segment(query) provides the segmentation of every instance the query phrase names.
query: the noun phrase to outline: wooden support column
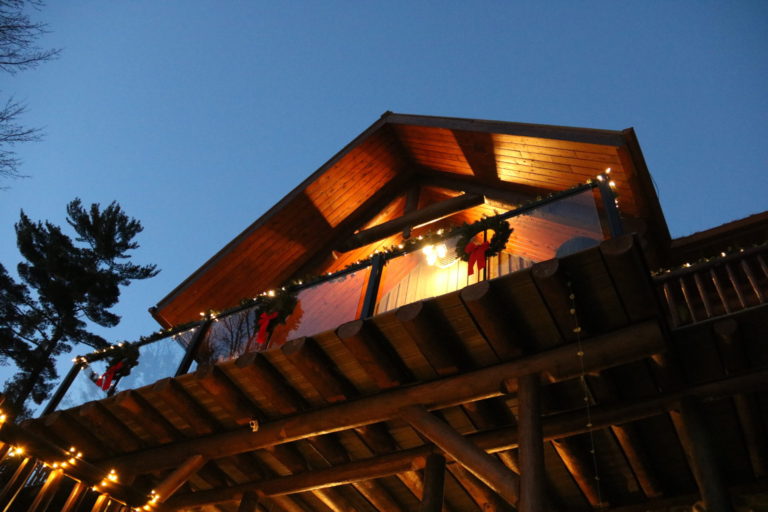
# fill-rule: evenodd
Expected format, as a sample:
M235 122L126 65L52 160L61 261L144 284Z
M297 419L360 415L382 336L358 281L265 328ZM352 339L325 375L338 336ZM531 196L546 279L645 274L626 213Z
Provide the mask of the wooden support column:
M519 432L520 497L519 512L539 512L544 510L544 458L541 413L540 396L540 384L538 375L530 374L519 378L518 390Z
M35 498L27 510L27 512L36 512L41 509L43 512L47 508L57 491L61 482L62 474L62 470L56 469L50 472L45 482L38 492Z
M446 465L444 456L437 454L431 454L427 457L424 472L424 486L420 512L440 512L442 508L444 496L444 485Z
M208 460L200 454L191 456L187 459L161 482L155 488L156 493L159 497L158 502L163 503L179 489L185 482L202 468Z
M733 399L753 471L755 477L759 479L768 476L768 433L760 417L760 404L755 393L742 393L734 396ZM750 367L741 339L738 324L735 320L729 319L714 323L713 328L718 343L718 347L727 374L736 373Z
M707 512L733 512L729 494L721 473L719 464L713 451L710 436L706 429L697 403L694 398L686 397L680 401L680 413L672 413L673 422L688 459Z
M495 458L479 448L454 430L447 424L434 416L421 406L412 405L401 409L400 414L402 418L418 431L451 456L512 505L516 504L518 498L517 491L519 484L519 478Z

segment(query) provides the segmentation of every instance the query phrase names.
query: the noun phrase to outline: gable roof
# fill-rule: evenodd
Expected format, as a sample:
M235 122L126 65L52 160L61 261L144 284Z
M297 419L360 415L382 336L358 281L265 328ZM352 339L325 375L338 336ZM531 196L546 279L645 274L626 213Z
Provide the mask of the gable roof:
M279 285L291 277L318 266L340 242L360 228L388 221L402 213L407 191L414 186L437 187L442 190L490 189L536 195L563 190L584 182L610 167L612 180L616 181L623 216L643 220L660 244L668 244L669 234L633 129L617 131L443 117L419 116L387 112L324 164L175 288L152 309L154 317L165 326L175 325L198 318L199 311L232 307L242 299Z

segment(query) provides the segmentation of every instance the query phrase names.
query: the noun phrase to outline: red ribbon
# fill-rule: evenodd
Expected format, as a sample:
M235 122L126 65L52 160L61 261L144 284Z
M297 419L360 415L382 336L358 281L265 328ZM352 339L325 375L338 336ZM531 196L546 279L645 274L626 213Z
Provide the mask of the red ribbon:
M491 246L487 241L480 244L476 244L473 242L469 242L464 249L465 253L469 255L468 264L468 275L473 275L475 264L478 270L484 269L486 266L486 261L485 254Z
M107 391L111 385L116 373L121 369L123 365L123 361L122 360L107 369L108 370L95 381L96 385L100 387L102 390Z
M258 321L259 327L257 338L257 343L262 344L266 343L267 339L267 331L269 324L273 319L277 317L277 312L269 313L263 312L260 316Z

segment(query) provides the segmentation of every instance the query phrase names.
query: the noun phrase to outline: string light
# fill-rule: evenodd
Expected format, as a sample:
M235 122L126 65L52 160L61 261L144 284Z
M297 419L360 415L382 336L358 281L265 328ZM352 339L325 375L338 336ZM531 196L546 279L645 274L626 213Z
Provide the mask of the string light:
M590 446L590 452L593 464L598 498L598 503L600 508L604 507L603 503L598 463L596 453L596 445L594 434L591 411L591 401L589 388L586 381L586 366L584 361L585 353L583 348L581 335L582 330L577 313L576 304L576 297L572 287L572 283L569 279L566 283L569 293L570 306L569 313L574 318L574 326L571 331L576 335L577 346L577 350L576 354L579 359L581 373L579 379L584 394L583 399L585 406L586 419L585 426L589 430Z
M240 306L221 312L211 310L198 312L201 320L173 326L147 337L141 336L138 342L132 343L123 342L98 350L85 356L80 356L73 359L74 364L86 365L94 360L103 359L105 354L112 351L124 349L126 345L141 345L159 340L171 333L178 334L187 329L198 327L201 323L209 320L217 322L220 316L224 316L256 303L263 297L275 298L278 293L273 289L259 293L256 297L242 301ZM430 250L421 244L436 245L436 251L442 251L442 241L455 236L471 225L465 225L449 229L441 228L433 233L421 234L414 238L408 239L388 249L376 249L370 257L356 261L341 271L348 271L350 267L369 264L375 254L382 254L390 257L408 251L420 248L426 252ZM279 291L289 293L297 286L303 286L333 275L332 271L322 275L295 280L281 287ZM539 196L534 200L519 204L516 208L520 208L565 194L584 185L580 183L571 189L549 194L545 197ZM586 184L594 186L595 180L605 181L612 171L609 166L604 172L586 180ZM429 265L435 265L429 261L444 257L437 253L436 257L427 255ZM611 180L608 185L615 188L616 182ZM614 204L619 205L618 199L614 198ZM483 222L484 219L476 222Z

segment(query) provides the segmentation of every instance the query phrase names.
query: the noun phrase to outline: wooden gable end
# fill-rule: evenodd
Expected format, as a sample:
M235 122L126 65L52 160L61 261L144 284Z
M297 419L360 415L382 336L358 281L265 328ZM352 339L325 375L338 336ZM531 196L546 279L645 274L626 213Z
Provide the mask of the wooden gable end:
M369 257L374 251L402 243L402 234L391 234L350 250L343 246L356 232L391 221L405 214L408 194L418 190L418 210L462 193L481 195L485 202L441 222L448 225L477 220L501 201L509 206L578 185L611 168L622 211L631 231L640 227L654 233L652 241L662 247L669 243L668 231L633 131L610 131L387 113L159 302L153 313L164 326L174 325L196 319L201 311L225 309L291 278L339 270L356 261Z

